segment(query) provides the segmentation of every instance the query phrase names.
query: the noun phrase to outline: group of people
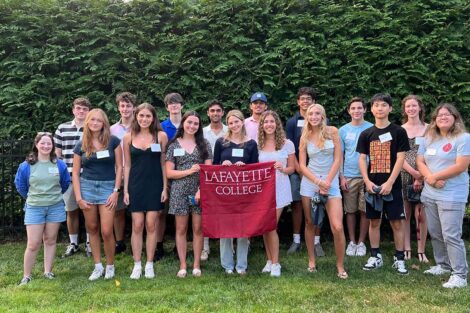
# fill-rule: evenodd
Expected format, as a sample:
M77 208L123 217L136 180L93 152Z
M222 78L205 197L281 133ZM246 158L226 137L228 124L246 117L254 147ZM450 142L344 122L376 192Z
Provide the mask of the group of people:
M34 262L42 240L44 244L44 278L54 279L52 269L59 225L66 220L70 241L64 256L70 256L78 252L79 209L83 212L87 231L86 252L93 256L94 268L88 280L109 279L115 276L114 255L126 249L124 241L125 209L131 211L132 221L131 245L134 264L130 279L155 278L154 261L164 257L163 238L167 213L175 215L176 248L180 263L177 277L187 277L187 231L191 219L194 259L191 276L201 277L201 260L207 260L210 253L209 238L203 238L200 201L199 178L200 165L240 166L260 162L274 161L276 172L276 216L278 222L284 207L292 207L293 241L287 253L295 253L301 249L300 236L303 217L305 221L304 235L308 254L308 272L316 272L316 258L324 253L319 242L319 232L324 218L328 217L333 237L338 279L348 279L348 274L344 266L344 256L366 256L366 236L369 234L370 256L362 270L379 269L384 263L380 247L380 226L384 214L390 222L396 249L392 264L398 274L408 274L405 262L411 258L410 231L410 215L415 215L418 244L417 256L420 262L429 263L424 251L428 230L431 238L436 264L424 272L433 275L451 274L443 288L466 287L468 270L465 248L462 238L462 225L469 188L470 138L459 113L453 105L447 103L439 104L426 125L423 101L416 95L405 96L402 103L404 125L399 126L388 121L393 99L387 94L375 94L370 101L370 108L375 120L374 125L364 120L367 105L363 99L355 97L346 106L352 121L338 129L329 125L324 107L316 102L316 91L309 87L301 87L297 94L298 112L287 121L285 131L277 113L269 109L265 93L257 92L250 97L251 116L245 119L241 110L228 111L223 124L224 106L219 100L210 101L206 110L211 124L203 128L199 113L189 111L182 115L184 100L177 92L166 95L164 101L169 117L161 123L153 106L146 102L137 106L136 96L126 91L115 97L121 119L111 127L105 111L94 109L86 98L74 99L72 110L75 119L59 126L55 134L40 132L35 136L33 150L19 167L15 180L18 191L25 200L25 219L28 241L24 257L24 273L20 285L29 284ZM220 238L220 262L226 274L246 275L250 238ZM281 275L278 233L274 230L263 235L267 263L261 271L277 278ZM145 229L146 264L142 267L143 234ZM345 212L349 240L348 247L342 223ZM106 266L101 263L101 237L104 243ZM355 228L359 211L359 235L356 241Z

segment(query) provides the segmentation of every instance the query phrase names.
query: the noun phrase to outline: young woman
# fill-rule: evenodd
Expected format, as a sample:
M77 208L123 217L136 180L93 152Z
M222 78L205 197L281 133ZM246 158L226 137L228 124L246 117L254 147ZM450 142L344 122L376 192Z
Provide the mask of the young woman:
M428 126L424 121L425 112L424 111L424 105L420 97L413 95L409 95L402 100L403 119L404 123L402 126L407 132L409 144L411 149L405 153L405 160L401 174L403 190L404 205L406 213L405 228L405 241L404 245L405 251L405 260L411 259L410 224L413 207L416 224L417 240L418 249L417 250L417 256L420 262L425 263L429 263L425 253L425 247L427 235L427 229L425 215L422 204L408 201L408 189L412 187L415 192L421 192L423 185L423 177L416 168L416 157L419 146L424 140L424 134Z
M156 225L157 217L162 209L167 198L167 182L164 167L164 150L167 144L167 137L160 125L155 109L149 103L143 103L137 107L131 127L131 132L126 134L123 139L124 145L125 166L124 171L124 201L132 215L132 234L131 238L134 266L130 279L139 279L142 274L141 256L142 252L144 224L146 231L146 243L147 261L145 267L145 278L155 278L153 261L156 244Z
M258 151L256 142L247 136L245 127L243 114L238 110L231 110L226 117L226 121L228 128L228 132L223 138L219 138L215 143L213 164L228 166L250 164L258 162ZM221 264L227 274L233 274L234 264L232 249L232 238L220 238L220 244ZM248 250L248 238L237 238L237 259L236 270L238 274L242 275L246 274Z
M76 200L84 215L87 230L90 236L90 243L95 267L89 278L90 282L96 280L105 274L105 279L110 279L114 277L114 265L115 241L113 232L114 212L117 202L122 176L122 151L118 137L110 135L110 126L106 114L100 109L93 109L88 113L83 126L83 137L74 148L72 179ZM106 258L106 272L101 262L101 256L100 229L103 239Z
M280 119L277 113L273 111L265 111L260 118L260 124L258 136L259 162L275 161L274 166L276 170L276 209L277 220L278 222L283 208L292 202L292 196L289 175L295 171L295 148L293 143L286 138ZM263 236L267 259L267 263L261 272L268 273L275 278L281 276L281 266L279 262L279 239L276 229Z
M187 265L186 261L187 247L187 241L186 237L190 215L192 218L193 242L194 261L192 275L196 277L201 276L200 261L202 250L203 240L201 220L201 210L197 203L200 199L199 182L199 164L204 164L208 165L212 164L212 152L211 147L208 141L204 139L201 121L199 116L195 111L190 111L184 114L183 118L174 138L169 142L166 154L166 163L165 165L167 178L171 180L171 189L170 196L169 213L175 215L176 229L176 245L180 262L180 268L177 274L178 278L185 278L187 274Z
M307 109L306 118L306 123L303 129L299 147L299 161L302 174L301 188L300 192L306 221L305 230L305 238L309 257L308 272L316 272L316 266L314 250L314 238L315 228L312 222L311 213L311 198L317 193L328 196L326 207L330 224L334 239L334 243L337 259L336 264L338 273L337 276L342 279L347 279L348 275L344 268L345 241L345 237L343 229L343 215L341 197L339 186L338 172L342 157L340 141L338 131L335 127L326 126L326 114L323 106L317 104L313 104ZM306 165L308 157L308 166Z
M448 288L461 288L467 286L467 279L468 269L465 246L462 237L462 228L464 213L469 191L469 180L468 169L470 162L470 134L466 132L465 126L460 114L453 105L445 103L439 105L433 113L431 123L425 136L425 141L418 149L417 165L420 172L424 177L425 183L421 198L425 208L429 233L431 238L436 265L425 271L425 273L435 275L451 274L450 279L441 286Z
M44 244L44 278L53 280L54 276L52 272L53 262L55 256L57 235L61 223L66 220L65 208L62 195L67 190L70 183L70 177L65 162L56 158L53 138L51 133L45 132L39 132L35 138L32 151L20 165L16 174L15 183L17 190L26 201L24 209L25 213L25 222L27 233L27 246L24 256L24 273L20 285L28 284L31 280L31 273L42 240Z

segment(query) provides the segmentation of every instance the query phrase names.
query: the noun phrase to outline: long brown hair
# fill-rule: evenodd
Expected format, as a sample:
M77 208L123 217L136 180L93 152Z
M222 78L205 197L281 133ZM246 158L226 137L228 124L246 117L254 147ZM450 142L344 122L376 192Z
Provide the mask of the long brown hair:
M437 116L441 109L445 109L455 118L453 126L449 130L447 137L451 138L455 138L461 134L466 132L465 125L460 114L453 104L447 103L440 103L435 109L432 114L431 122L426 132L425 137L430 143L443 137L436 123Z
M263 150L265 143L265 132L263 126L266 117L270 115L274 118L276 125L274 136L275 142L275 150L281 150L285 143L286 137L282 124L279 117L277 113L271 110L263 112L260 118L258 132L258 144L259 150Z
M103 126L98 137L98 140L102 147L108 147L110 139L110 125L107 116L103 110L99 109L93 109L89 111L85 119L83 127L82 150L85 154L88 159L92 154L92 153L96 152L92 142L92 134L90 129L88 125L92 117L96 114L98 114L102 120Z
M32 150L26 157L26 161L31 165L34 165L38 160L38 150L36 146L43 137L49 137L52 143L52 149L50 153L49 154L50 162L55 163L57 159L55 152L55 143L52 134L48 132L38 132L34 140Z
M228 126L228 121L230 117L234 117L239 119L242 121L242 125L241 134L243 138L247 136L246 130L244 122L244 116L242 112L238 110L232 110L227 113L226 118L226 123ZM231 130L229 127L228 130L224 137L224 141L223 144L228 146L233 135ZM245 144L243 143L240 145L242 146Z
M306 114L306 121L302 130L300 141L300 149L304 149L308 143L309 137L314 133L313 127L308 121L308 116L311 111L316 108L320 110L322 118L322 123L321 121L319 132L320 132L319 137L320 141L319 144L319 148L324 148L324 144L327 139L332 139L326 123L326 112L323 106L317 103L314 103L308 107Z
M153 118L153 122L150 124L149 129L150 134L153 136L155 142L159 141L158 140L158 132L163 130L160 123L155 109L151 104L147 103L141 103L136 109L134 113L134 118L131 125L131 129L132 135L136 135L140 133L141 129L141 128L137 120L137 116L139 112L145 109L146 109L151 113Z
M419 115L419 119L424 126L425 124L425 120L424 122L425 116L425 109L424 104L422 100L419 96L411 94L402 99L401 103L402 107L402 115L403 117L402 122L405 123L408 121L408 117L405 111L405 106L407 101L410 100L414 100L418 103L420 110Z

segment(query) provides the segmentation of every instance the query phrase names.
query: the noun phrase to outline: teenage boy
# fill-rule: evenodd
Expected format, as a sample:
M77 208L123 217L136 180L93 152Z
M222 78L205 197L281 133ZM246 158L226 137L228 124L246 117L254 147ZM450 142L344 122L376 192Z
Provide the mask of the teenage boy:
M286 122L286 137L294 143L296 158L295 167L296 171L290 176L291 188L293 200L291 207L292 213L293 241L286 253L291 254L300 251L301 247L300 235L303 216L303 210L301 201L300 190L301 175L298 161L299 157L299 145L303 127L305 123L305 115L309 106L316 102L317 93L312 87L301 87L297 93L297 104L299 111ZM325 255L325 254L320 243L320 233L321 227L316 227L315 234L315 255L321 257Z
M393 266L399 274L408 274L404 259L404 224L405 214L402 196L402 184L400 174L405 158L405 152L410 149L406 131L401 127L390 122L389 115L392 110L392 98L387 94L375 94L371 100L371 111L375 118L375 125L363 131L359 138L356 151L360 153L359 162L360 171L365 183L366 191L377 201L373 207L368 201L366 207L366 216L370 220L369 233L369 238L371 246L371 256L363 267L363 270L373 270L383 266L383 259L379 248L380 240L380 228L382 216L382 212L386 214L393 232L394 242L396 248ZM382 210L378 207L377 202L383 202Z
M73 101L72 110L74 117L72 121L66 122L59 125L54 135L55 148L55 152L58 158L61 158L66 164L70 175L72 175L73 150L77 142L81 139L83 131L83 124L87 114L91 108L91 102L86 98L78 98ZM67 227L69 235L70 243L67 247L63 257L68 257L80 251L80 248L78 244L79 224L79 216L80 210L75 198L72 184L71 183L68 189L64 194L63 197L67 214ZM91 256L91 249L89 245L89 237L87 232L86 247L85 249L87 256Z
M165 109L169 112L169 117L160 124L167 135L169 141L174 137L182 119L182 109L184 105L184 101L182 96L178 93L169 93L164 98ZM158 261L164 257L164 252L163 243L166 225L167 209L166 207L157 217L157 242L156 251L154 257L154 261Z
M129 92L121 92L116 97L116 103L121 117L119 121L111 126L110 130L112 135L118 137L121 141L121 146L123 143L123 136L131 129L131 125L134 117L134 112L137 101L136 96ZM123 200L123 189L122 186L120 191L117 205L115 210L114 225L114 231L116 242L115 254L123 253L126 249L126 246L124 242L124 237L126 214L125 210L126 206Z
M217 139L224 136L228 132L228 127L222 123L222 118L224 114L224 108L222 102L217 100L212 100L208 105L207 110L207 114L211 123L203 129L204 138L208 140L214 153L214 149L215 143ZM204 243L202 252L201 256L201 260L203 261L207 260L210 253L209 237L204 237Z
M266 95L261 92L256 92L251 96L250 101L250 110L252 114L250 117L246 118L244 122L248 138L252 139L258 142L258 135L259 121L262 113L267 110L267 105L268 101Z
M346 220L350 242L349 243L346 250L346 255L351 256L366 256L366 250L365 240L369 226L369 221L365 215L364 181L358 168L359 154L356 150L357 142L361 133L366 129L370 128L373 124L364 120L364 115L366 111L366 105L362 98L354 97L348 102L347 111L351 118L351 122L343 126L339 129L339 133L344 157L342 169L340 171L340 185L343 192L343 205L346 216ZM357 211L360 215L360 228L358 241L356 241L355 232Z

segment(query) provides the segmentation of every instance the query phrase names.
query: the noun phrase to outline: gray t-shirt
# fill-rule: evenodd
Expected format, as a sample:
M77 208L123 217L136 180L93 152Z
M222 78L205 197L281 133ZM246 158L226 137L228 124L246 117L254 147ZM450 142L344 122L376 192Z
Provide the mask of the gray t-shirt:
M419 146L418 155L423 156L426 164L433 174L454 165L458 156L470 156L470 133L465 133L455 138L441 138L430 143L429 138L425 138L424 142ZM434 200L457 202L467 202L469 191L469 178L468 171L466 170L458 175L450 178L446 180L446 185L442 188L434 188L426 183L421 196Z
M100 151L93 153L88 159L85 153L82 149L82 140L78 141L74 149L74 153L81 157L81 164L82 170L81 177L88 180L105 181L110 181L115 180L116 173L115 172L115 156L114 151L117 146L119 146L120 142L119 137L111 136L106 150Z

